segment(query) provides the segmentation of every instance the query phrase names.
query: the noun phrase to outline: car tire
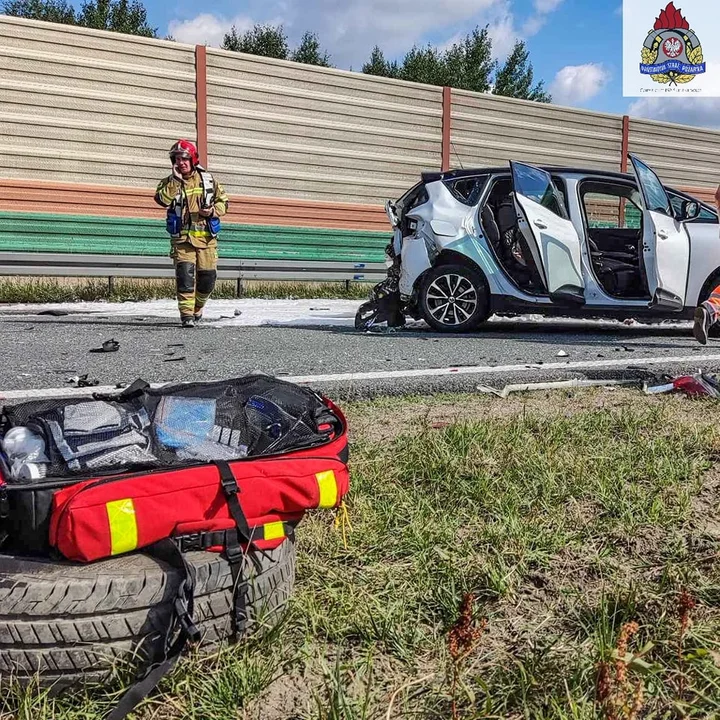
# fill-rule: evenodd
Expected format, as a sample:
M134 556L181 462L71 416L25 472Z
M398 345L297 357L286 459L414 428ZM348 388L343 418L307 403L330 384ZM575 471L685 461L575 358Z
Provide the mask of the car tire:
M101 681L110 677L114 666L141 668L148 658L162 651L175 594L182 577L178 570L151 556L139 553L88 564L81 564L0 554L0 682L17 681L23 684L38 681L41 686L62 689L76 684ZM245 636L271 628L276 624L293 589L295 573L295 551L293 541L287 540L275 550L249 553L245 558L240 582L247 583ZM220 554L208 552L190 552L185 557L195 571L195 621L202 634L201 648L212 649L233 636L233 586L229 563Z
M421 281L418 296L418 303L422 317L434 330L441 332L467 332L475 329L490 316L490 296L488 286L484 276L480 271L464 265L456 264L444 264L435 267L425 273Z

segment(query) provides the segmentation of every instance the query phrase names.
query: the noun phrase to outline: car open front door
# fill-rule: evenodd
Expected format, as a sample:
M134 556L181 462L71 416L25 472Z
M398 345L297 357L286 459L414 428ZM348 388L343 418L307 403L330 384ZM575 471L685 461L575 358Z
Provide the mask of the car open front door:
M572 223L567 217L564 205L552 181L550 174L536 167L511 161L512 179L516 209L518 214L518 226L528 245L538 270L543 277L551 299L564 303L584 304L585 300L581 263L580 239Z
M670 200L659 178L648 166L635 156L630 154L632 165L641 193L643 209L643 256L649 292L652 306L681 311L685 304L690 257L690 247L689 236L684 224L675 219Z

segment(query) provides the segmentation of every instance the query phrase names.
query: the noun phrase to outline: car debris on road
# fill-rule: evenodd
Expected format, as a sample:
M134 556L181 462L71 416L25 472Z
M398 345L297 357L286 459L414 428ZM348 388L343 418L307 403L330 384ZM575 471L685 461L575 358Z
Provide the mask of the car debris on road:
M674 392L681 392L692 397L707 397L720 398L720 383L716 376L710 375L700 370L696 374L679 376L674 378L669 382L658 385L650 386L646 383L644 387L645 394L662 394Z

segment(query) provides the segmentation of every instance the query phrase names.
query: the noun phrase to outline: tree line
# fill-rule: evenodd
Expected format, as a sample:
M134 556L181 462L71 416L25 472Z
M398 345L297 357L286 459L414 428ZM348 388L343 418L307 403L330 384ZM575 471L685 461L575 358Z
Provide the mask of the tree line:
M403 80L548 103L552 98L545 89L543 80L536 82L525 41L517 40L503 63L493 59L492 39L487 26L474 30L444 49L431 46L413 46L400 61L388 61L380 47L376 45L361 69L361 73ZM140 0L86 0L78 9L64 0L3 0L1 7L5 14L40 20L157 38L157 29L148 25L146 9ZM316 33L306 31L297 45L292 48L282 25L258 24L240 33L235 26L223 37L222 48L229 50L323 67L333 67L329 53L324 50Z

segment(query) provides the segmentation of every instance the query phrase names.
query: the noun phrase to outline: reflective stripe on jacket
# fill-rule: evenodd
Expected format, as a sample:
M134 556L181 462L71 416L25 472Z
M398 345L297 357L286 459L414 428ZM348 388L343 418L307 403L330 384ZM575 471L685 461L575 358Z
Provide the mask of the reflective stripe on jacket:
M207 246L215 240L208 229L207 219L200 215L201 203L204 192L201 175L196 168L187 180L179 180L171 175L161 181L156 188L155 201L164 207L168 207L177 202L181 203L182 229L180 236L173 238L175 242L187 241L196 246L201 247ZM229 199L222 186L213 178L215 215L221 217L227 213Z

